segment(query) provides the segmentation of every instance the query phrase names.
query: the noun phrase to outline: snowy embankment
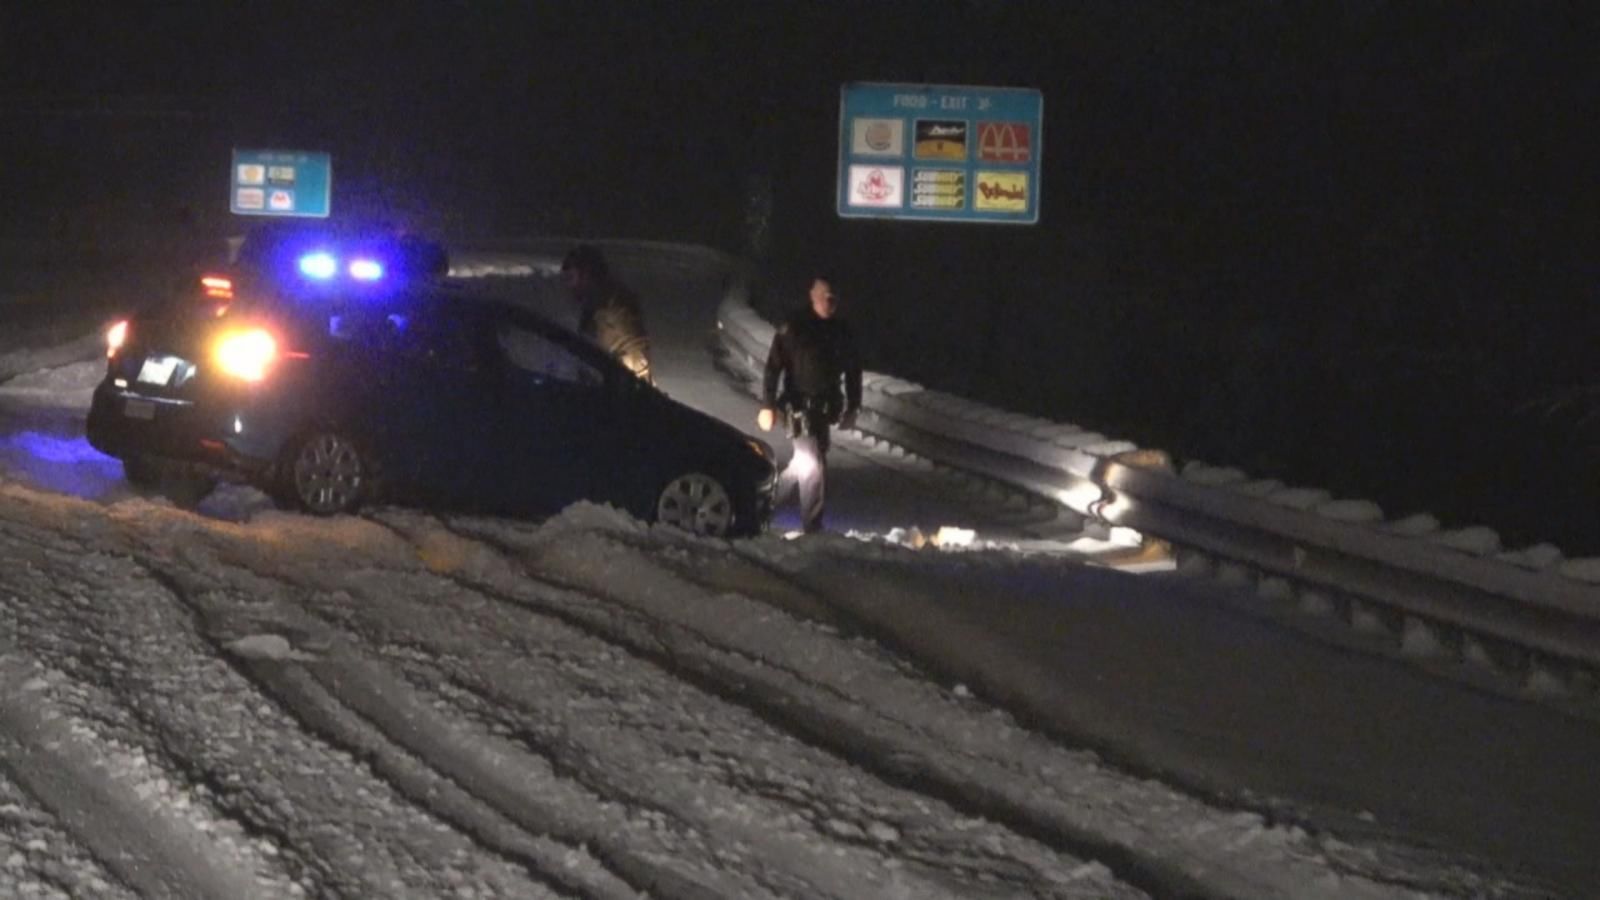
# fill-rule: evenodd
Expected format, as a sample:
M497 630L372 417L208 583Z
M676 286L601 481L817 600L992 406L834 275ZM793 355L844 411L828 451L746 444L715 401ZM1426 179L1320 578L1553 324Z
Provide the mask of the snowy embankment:
M372 520L321 520L264 512L241 524L210 520L141 499L103 505L0 483L0 605L7 621L0 768L30 794L10 842L54 829L74 837L17 860L17 871L72 893L97 879L148 891L214 896L406 893L465 896L1056 896L1373 897L1501 893L1464 872L1399 864L1370 849L1208 803L1043 738L960 687L947 688L835 620L852 598L816 595L786 574L795 566L827 566L826 557L918 559L912 551L833 538L802 545L771 538L734 545L648 528L608 510L581 506L541 526L380 510ZM41 766L41 746L60 759Z

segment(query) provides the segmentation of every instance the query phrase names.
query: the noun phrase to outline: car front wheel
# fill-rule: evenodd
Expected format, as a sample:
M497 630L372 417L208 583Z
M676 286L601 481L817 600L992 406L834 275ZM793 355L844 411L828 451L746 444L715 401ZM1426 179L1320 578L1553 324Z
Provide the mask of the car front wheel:
M340 432L318 431L309 434L295 444L281 467L278 492L282 504L319 516L328 516L356 511L368 496L371 478L371 464L354 439Z
M726 536L733 526L735 514L733 501L727 489L719 479L703 473L689 473L675 478L666 484L658 496L655 513L657 521L703 536L720 537Z

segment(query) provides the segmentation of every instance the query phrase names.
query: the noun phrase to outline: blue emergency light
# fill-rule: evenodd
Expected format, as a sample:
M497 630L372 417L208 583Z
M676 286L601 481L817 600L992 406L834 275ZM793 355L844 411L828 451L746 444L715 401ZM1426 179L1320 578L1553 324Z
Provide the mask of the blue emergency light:
M338 271L337 261L330 253L318 251L300 257L298 264L299 271L307 277L317 280L326 280L333 277Z
M349 263L348 270L349 275L356 280L370 282L380 280L384 275L384 266L379 262L373 259L359 258L353 260Z

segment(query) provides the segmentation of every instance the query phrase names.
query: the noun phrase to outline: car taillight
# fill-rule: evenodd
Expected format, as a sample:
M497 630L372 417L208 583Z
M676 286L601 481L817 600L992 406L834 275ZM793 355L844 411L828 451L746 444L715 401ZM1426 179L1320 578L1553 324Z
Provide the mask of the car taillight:
M232 279L221 276L209 275L201 278L201 284L206 297L216 299L231 300L234 296Z
M246 330L226 333L219 340L216 346L214 356L217 365L223 372L246 381L259 381L263 379L278 355L277 340L267 331L259 327Z
M125 343L129 329L129 321L120 319L109 327L106 334L107 346L107 357L110 358L115 356Z

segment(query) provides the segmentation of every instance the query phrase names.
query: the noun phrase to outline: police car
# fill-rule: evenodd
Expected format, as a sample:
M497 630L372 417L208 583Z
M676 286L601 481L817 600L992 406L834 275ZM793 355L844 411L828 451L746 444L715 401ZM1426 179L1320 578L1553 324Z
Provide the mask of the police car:
M193 503L221 479L255 485L284 507L319 515L351 513L368 503L385 502L517 516L545 516L581 499L612 504L642 518L717 537L761 532L769 518L776 475L771 447L657 392L579 335L528 310L464 291L414 265L414 250L384 240L307 238L282 241L252 265L207 278L201 306L174 304L117 323L109 330L107 375L95 391L86 429L92 446L122 461L127 479L138 484L170 483L175 474Z

